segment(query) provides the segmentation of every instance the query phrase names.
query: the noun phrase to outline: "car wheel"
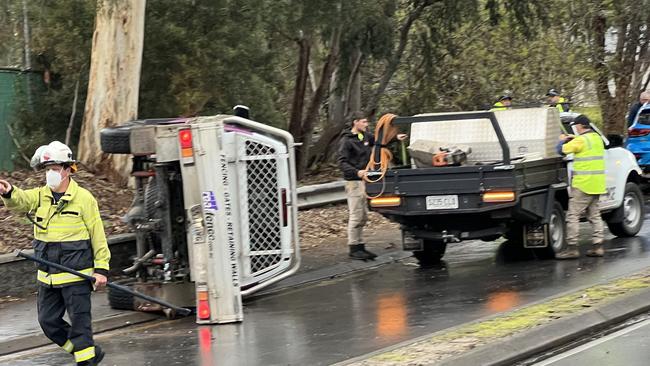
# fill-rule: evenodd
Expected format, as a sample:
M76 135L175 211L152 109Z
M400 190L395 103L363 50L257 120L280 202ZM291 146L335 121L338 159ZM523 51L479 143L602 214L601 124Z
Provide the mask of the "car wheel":
M560 203L555 202L549 219L548 228L548 237L549 243L548 247L553 254L559 253L566 249L566 225L564 211Z
M618 237L631 237L636 235L640 230L642 226L644 218L644 209L643 196L639 187L636 183L628 182L625 187L625 191L622 205L616 210L623 210L623 220L620 222L607 222L608 227L612 234Z

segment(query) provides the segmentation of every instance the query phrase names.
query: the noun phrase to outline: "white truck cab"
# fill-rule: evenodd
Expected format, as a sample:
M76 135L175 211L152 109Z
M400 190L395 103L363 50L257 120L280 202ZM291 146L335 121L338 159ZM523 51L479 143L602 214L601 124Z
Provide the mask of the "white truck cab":
M137 237L135 264L123 271L133 277L129 282L137 290L181 306L196 307L197 323L223 323L241 321L243 316L241 297L251 294L294 273L300 265L297 216L296 180L293 137L285 131L237 116L218 115L210 117L132 121L122 126L103 130L101 134L103 152L133 154L133 175L136 179L136 198L125 219L132 225ZM112 307L144 310L161 310L158 306L114 292L108 294Z

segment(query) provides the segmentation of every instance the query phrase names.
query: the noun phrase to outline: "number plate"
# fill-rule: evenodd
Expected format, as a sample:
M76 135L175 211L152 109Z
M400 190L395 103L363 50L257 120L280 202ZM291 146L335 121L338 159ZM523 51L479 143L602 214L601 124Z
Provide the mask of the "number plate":
M451 209L455 209L459 207L458 200L458 195L443 195L441 196L426 196L426 210Z

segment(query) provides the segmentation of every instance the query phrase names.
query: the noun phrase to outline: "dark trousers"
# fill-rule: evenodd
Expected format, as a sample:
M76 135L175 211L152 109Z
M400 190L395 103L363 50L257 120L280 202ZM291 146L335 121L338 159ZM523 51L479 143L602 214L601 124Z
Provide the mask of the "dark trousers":
M83 283L57 288L43 286L39 285L37 302L39 323L45 335L56 344L63 347L69 339L73 346L72 353L81 351L93 345L91 315L91 285L84 281ZM62 317L67 310L71 324L67 323Z

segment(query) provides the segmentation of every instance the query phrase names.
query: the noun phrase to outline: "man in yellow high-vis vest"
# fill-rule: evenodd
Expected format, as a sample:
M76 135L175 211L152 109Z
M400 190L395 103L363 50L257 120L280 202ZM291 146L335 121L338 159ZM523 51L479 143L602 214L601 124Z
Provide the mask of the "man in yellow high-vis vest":
M512 108L512 96L508 95L503 95L498 98L498 100L493 106L490 110L493 111L500 111L507 110Z
M68 146L58 141L39 147L32 160L32 166L46 170L46 185L38 188L23 190L4 180L0 180L0 195L7 208L25 213L34 226L34 256L50 261L96 277L95 285L98 289L106 284L109 268L110 254L97 202L91 193L71 179L71 174L76 171L76 163ZM105 355L99 346L94 346L91 316L91 298L92 284L80 277L40 264L37 272L38 292L37 299L39 324L47 337L67 352L73 354L77 365L97 365ZM71 323L66 322L63 318L66 311Z
M547 91L546 97L547 95L547 100L549 104L549 107L553 107L557 108L559 112L569 112L570 108L569 101L564 97L555 89L552 88Z
M571 124L576 126L577 136L561 135L558 147L563 155L574 154L573 165L571 171L571 184L569 205L566 217L567 231L567 249L555 255L557 259L574 259L579 257L578 243L579 235L579 218L586 211L588 220L591 224L593 229L592 247L587 251L587 255L600 257L604 255L603 242L603 231L604 225L600 215L599 202L600 195L606 193L605 163L604 156L604 146L601 136L591 129L590 121L585 115L578 115Z

